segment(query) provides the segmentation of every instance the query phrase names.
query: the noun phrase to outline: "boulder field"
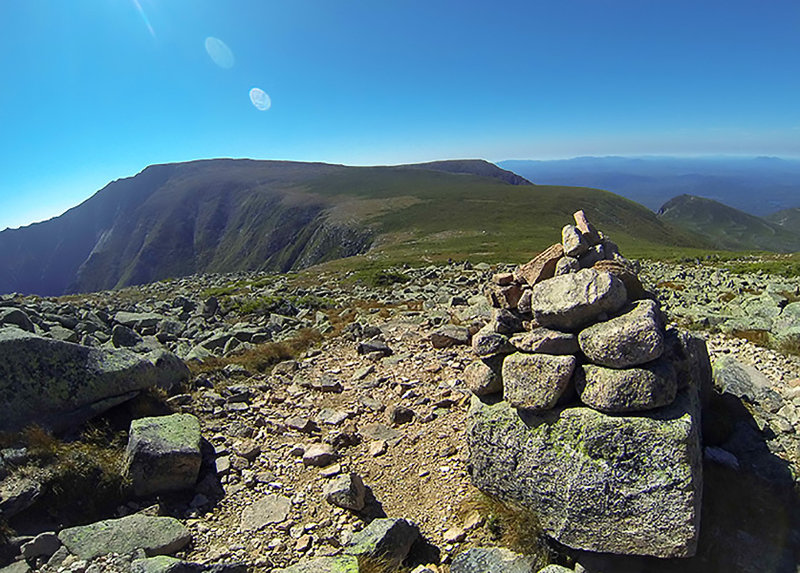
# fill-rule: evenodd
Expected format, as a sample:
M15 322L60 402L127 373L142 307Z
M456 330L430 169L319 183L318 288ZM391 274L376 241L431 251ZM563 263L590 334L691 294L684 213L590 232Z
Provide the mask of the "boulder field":
M800 456L800 361L729 335L676 329L687 291L711 299L747 300L755 287L783 293L785 310L799 291L799 281L762 275L736 276L701 265L626 261L612 242L578 213L557 244L522 266L457 263L390 270L397 283L376 287L327 271L305 275L199 275L126 289L57 299L0 295L0 331L9 341L14 375L49 387L54 378L71 380L81 401L56 405L43 420L63 415L68 427L55 451L83 451L71 412L84 409L93 424L117 423L115 467L125 486L104 514L90 518L75 510L58 512L52 503L95 498L93 476L53 497L52 465L34 443L0 445L0 572L5 573L208 571L232 573L364 572L386 563L414 573L558 573L754 571L794 572L800 555L800 509L795 492ZM94 406L119 391L86 399L79 386L98 379L97 363L127 364L158 390L96 417ZM312 329L318 343L275 365L252 360ZM31 355L64 358L58 371L23 359L29 345ZM136 413L136 408L161 395L162 412ZM28 407L29 420L45 412ZM196 363L191 375L182 360Z

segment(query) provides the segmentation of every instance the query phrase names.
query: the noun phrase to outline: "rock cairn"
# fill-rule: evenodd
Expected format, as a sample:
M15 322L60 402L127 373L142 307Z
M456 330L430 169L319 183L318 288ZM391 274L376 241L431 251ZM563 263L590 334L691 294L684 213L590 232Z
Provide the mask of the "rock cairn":
M700 397L710 389L710 366L704 341L666 326L658 304L648 297L637 277L636 266L622 257L616 245L590 224L582 210L574 214L575 224L563 227L562 240L511 273L495 274L484 291L494 309L491 321L473 336L473 349L478 358L464 373L474 395L470 416L470 469L473 482L482 490L534 512L546 533L565 545L583 550L664 557L693 556L699 534L702 475L700 436Z

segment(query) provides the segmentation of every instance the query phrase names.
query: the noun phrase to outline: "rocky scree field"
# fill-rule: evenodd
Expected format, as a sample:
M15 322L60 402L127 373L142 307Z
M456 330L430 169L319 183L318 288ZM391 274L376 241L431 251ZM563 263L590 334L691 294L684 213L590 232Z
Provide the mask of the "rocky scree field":
M16 376L50 373L49 381L89 370L101 378L135 380L139 386L120 388L100 383L100 391L71 402L57 391L36 428L7 427L0 452L0 502L4 541L0 556L8 571L280 571L389 571L537 571L549 563L577 571L667 571L750 570L755 564L772 571L794 570L800 538L796 521L800 369L788 346L770 349L702 317L691 317L692 333L705 338L714 372L714 387L702 417L703 486L700 530L695 557L664 559L576 550L554 540L534 513L480 492L471 477L467 429L474 378L476 335L498 318L483 289L518 269L512 265L457 263L416 268L400 267L359 274L320 273L198 275L119 290L56 298L4 296L0 300L0 353L10 358L31 345L77 352L56 363L14 372ZM669 324L684 324L692 291L697 309L707 300L744 301L767 292L799 293L800 281L764 274L737 274L700 264L672 264L642 261L635 265L645 290L655 293ZM745 321L759 317L745 312L729 317ZM57 428L62 415L71 423Z

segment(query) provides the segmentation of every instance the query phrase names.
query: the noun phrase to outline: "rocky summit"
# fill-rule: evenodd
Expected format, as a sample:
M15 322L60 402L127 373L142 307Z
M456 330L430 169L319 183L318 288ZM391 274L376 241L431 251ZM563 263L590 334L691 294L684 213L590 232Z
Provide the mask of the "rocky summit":
M711 261L658 262L629 260L582 212L553 239L561 240L522 265L453 263L384 269L374 276L325 269L277 275L255 272L193 275L129 288L56 298L0 295L0 424L0 572L137 573L154 571L475 573L796 571L800 545L800 505L796 494L800 464L800 363L788 343L792 306L800 295L800 280L761 273L734 273Z

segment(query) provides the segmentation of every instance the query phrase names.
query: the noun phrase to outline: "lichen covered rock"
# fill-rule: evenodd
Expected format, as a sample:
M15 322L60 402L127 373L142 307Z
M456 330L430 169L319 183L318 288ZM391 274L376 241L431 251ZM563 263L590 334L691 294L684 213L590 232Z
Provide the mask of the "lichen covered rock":
M627 299L626 291L623 283L608 272L598 272L591 269L583 269L577 272L554 277L539 283L533 287L531 297L531 307L534 318L539 325L565 331L573 331L587 325L605 313L613 313L623 307Z
M125 455L125 467L137 496L145 496L191 488L197 480L202 458L200 448L201 437L199 420L195 416L188 414L175 414L168 416L143 418L132 421L129 440Z
M42 337L15 327L0 329L0 431L17 431L33 423L55 431L73 427L112 407L132 398L138 391L156 385L158 378L157 368L147 360L125 349L99 349Z
M505 359L502 366L503 394L505 400L515 407L540 410L552 408L566 391L571 380L577 361L574 356L562 356L542 354L515 353Z
M647 363L660 357L664 351L664 325L657 304L650 300L642 300L632 305L627 312L607 321L598 323L581 331L578 337L581 350L592 363L613 368L625 368Z
M589 364L582 366L576 379L577 390L583 403L599 411L609 413L626 413L647 411L671 404L677 394L677 378L675 370L671 363L662 359L635 368L619 369L608 368Z
M468 439L470 455L469 468L474 485L485 492L530 511L540 522L545 532L564 545L591 551L664 557L693 556L698 541L702 482L699 430L699 402L696 389L690 388L682 392L671 406L655 411L649 416L611 416L586 407L572 407L544 412L518 411L505 401L490 405L473 396L471 407Z
M144 551L148 556L175 553L185 546L191 541L191 534L181 522L171 517L158 517L135 514L118 519L111 519L82 526L73 527L62 530L58 535L59 539L71 553L84 560L111 553L128 554L140 549Z

